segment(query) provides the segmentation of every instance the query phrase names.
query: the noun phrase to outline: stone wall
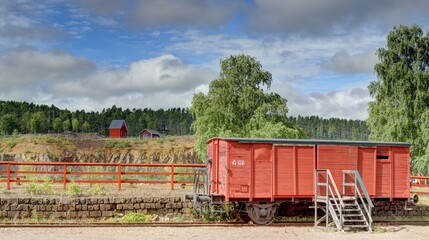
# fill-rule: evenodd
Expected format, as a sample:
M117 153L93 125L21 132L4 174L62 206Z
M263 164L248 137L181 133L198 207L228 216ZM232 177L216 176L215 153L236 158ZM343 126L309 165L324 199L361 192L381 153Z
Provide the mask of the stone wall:
M87 218L98 218L120 216L129 212L143 213L144 214L181 212L179 213L189 214L193 204L186 202L182 202L180 197L99 197L90 197L72 198L68 197L60 198L41 198L29 197L27 198L4 198L0 199L0 217L12 219L17 218L26 218L31 217L44 218L48 218L52 217L64 219Z
M78 219L79 218L106 218L118 216L122 216L127 213L132 212L146 214L164 214L176 212L184 214L190 214L192 207L192 202L182 202L181 197L78 197L74 198L68 197L31 197L19 198L12 197L8 198L0 198L0 218L6 218L10 219L35 217L40 218ZM410 210L404 210L403 202L377 202L372 211L372 215L380 217L406 216L429 216L429 206L410 206ZM302 208L299 212L299 216L313 216L314 212L311 208L304 212Z

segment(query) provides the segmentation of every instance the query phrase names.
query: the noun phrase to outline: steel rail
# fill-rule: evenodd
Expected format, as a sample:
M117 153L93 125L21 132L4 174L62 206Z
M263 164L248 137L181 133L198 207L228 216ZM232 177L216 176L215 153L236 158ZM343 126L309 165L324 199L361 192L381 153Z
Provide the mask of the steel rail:
M121 227L241 227L259 227L261 226L249 223L233 222L155 222L133 223L77 223L79 222L71 223L64 223L60 222L56 223L9 223L1 223L0 228L91 228ZM416 226L429 226L429 221L373 221L374 225L379 227L388 226L403 226L407 225ZM292 221L290 222L276 222L265 226L270 227L314 227L314 221Z

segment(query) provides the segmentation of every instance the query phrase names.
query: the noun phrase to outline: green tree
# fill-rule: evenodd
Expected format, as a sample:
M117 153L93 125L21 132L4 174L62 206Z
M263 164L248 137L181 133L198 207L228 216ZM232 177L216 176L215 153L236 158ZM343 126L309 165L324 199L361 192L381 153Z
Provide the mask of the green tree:
M72 131L77 132L78 132L79 126L79 122L77 118L73 118L72 121Z
M0 133L3 134L7 135L11 135L16 128L18 127L17 120L16 116L12 114L5 114L0 117Z
M295 138L299 136L299 130L289 127L286 121L286 115L288 111L286 104L286 100L276 93L271 92L267 92L270 88L272 81L272 76L270 72L264 70L261 64L256 59L246 55L237 55L221 60L220 64L221 70L219 78L210 83L208 94L199 93L194 95L190 111L195 120L192 125L196 135L196 150L202 159L205 159L206 147L205 142L209 139L217 136L232 137L255 137L278 138Z
M83 132L88 133L91 131L91 127L89 123L86 121L85 121L82 127L83 128Z
M422 29L415 25L409 27L400 25L392 30L387 37L387 46L384 48L380 48L377 52L380 62L375 65L375 71L378 77L376 81L371 82L368 88L373 101L369 103L369 116L367 120L370 131L370 139L374 140L389 141L400 141L412 143L412 149L411 153L413 170L425 174L429 174L429 74L428 70L429 64L429 37L428 33L424 34Z
M62 129L62 122L61 118L58 117L54 119L53 124L53 128L58 134Z
M26 112L25 111L21 117L20 124L21 132L24 133L29 133L30 131L30 120L32 116L31 112L27 111Z
M48 120L46 116L45 116L43 112L40 111L33 114L32 115L29 124L31 133L41 133L46 132L46 131L48 128Z
M64 120L62 123L62 127L63 131L69 131L71 126L70 120L68 119Z

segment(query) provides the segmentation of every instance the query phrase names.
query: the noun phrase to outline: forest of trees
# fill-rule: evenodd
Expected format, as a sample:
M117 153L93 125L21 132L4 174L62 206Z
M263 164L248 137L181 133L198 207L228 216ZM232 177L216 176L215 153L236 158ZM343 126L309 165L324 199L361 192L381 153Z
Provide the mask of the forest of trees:
M114 106L112 108L104 109L100 112L71 111L66 109L62 110L54 106L38 105L32 103L8 101L0 101L0 134L4 135L38 133L61 133L65 131L86 132L95 132L107 136L110 123L112 119L124 119L129 129L129 136L137 136L140 131L145 128L156 130L168 135L189 135L194 134L190 129L193 119L187 109L177 108L153 110L148 108L140 109L124 109ZM296 126L302 130L306 138L315 139L336 139L367 140L369 132L365 121L357 120L350 120L335 118L326 119L316 116L308 116L300 117L288 117L287 122L291 125Z
M351 140L364 141L368 140L368 137L370 132L365 121L359 120L351 120L336 118L332 118L326 119L316 116L307 116L305 117L299 116L297 117L288 117L288 122L299 127L303 131L305 136L310 139L318 139L341 140Z
M71 111L66 109L62 110L54 106L38 105L32 103L8 101L0 101L0 133L3 135L20 134L37 133L61 133L65 131L84 132L96 132L102 135L108 135L108 129L112 120L117 119L124 119L127 124L129 136L137 136L140 131L145 128L156 130L168 135L191 135L190 128L193 119L186 109L180 108L173 108L166 110L153 110L149 108L139 109L124 109L114 106L112 108L104 109L100 112L86 112L83 110Z

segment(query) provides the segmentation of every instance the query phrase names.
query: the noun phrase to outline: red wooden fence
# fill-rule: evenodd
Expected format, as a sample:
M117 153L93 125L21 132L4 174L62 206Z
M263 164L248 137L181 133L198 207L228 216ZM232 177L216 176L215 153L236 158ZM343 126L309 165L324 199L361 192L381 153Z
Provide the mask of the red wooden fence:
M114 163L64 163L42 162L0 162L0 182L5 182L9 191L12 183L33 182L42 182L47 181L39 179L35 180L27 179L28 175L53 175L55 179L49 180L55 183L62 183L64 190L69 182L84 183L112 183L117 184L120 191L123 183L143 183L170 184L172 191L175 183L192 183L192 180L176 180L174 176L192 176L196 173L189 171L189 168L195 169L206 168L206 164L136 164ZM169 176L168 180L148 180L130 179L126 176L132 176L136 177L141 175L152 176ZM116 171L88 171L89 167L107 167L116 168ZM79 179L78 175L93 175L98 177L95 179ZM24 166L30 166L42 168L45 167L45 170L39 170L29 169L31 170L20 169ZM141 170L148 170L146 171L127 171L127 168L134 168ZM85 170L79 171L71 168L73 167L81 167ZM184 168L186 172L176 171ZM115 179L106 179L107 175ZM73 175L76 179L72 180Z
M429 180L429 176L410 176L411 182L411 187L429 188ZM413 190L409 191L413 194L423 195L425 194L429 194L429 190L428 188L428 191L420 191L411 189Z

